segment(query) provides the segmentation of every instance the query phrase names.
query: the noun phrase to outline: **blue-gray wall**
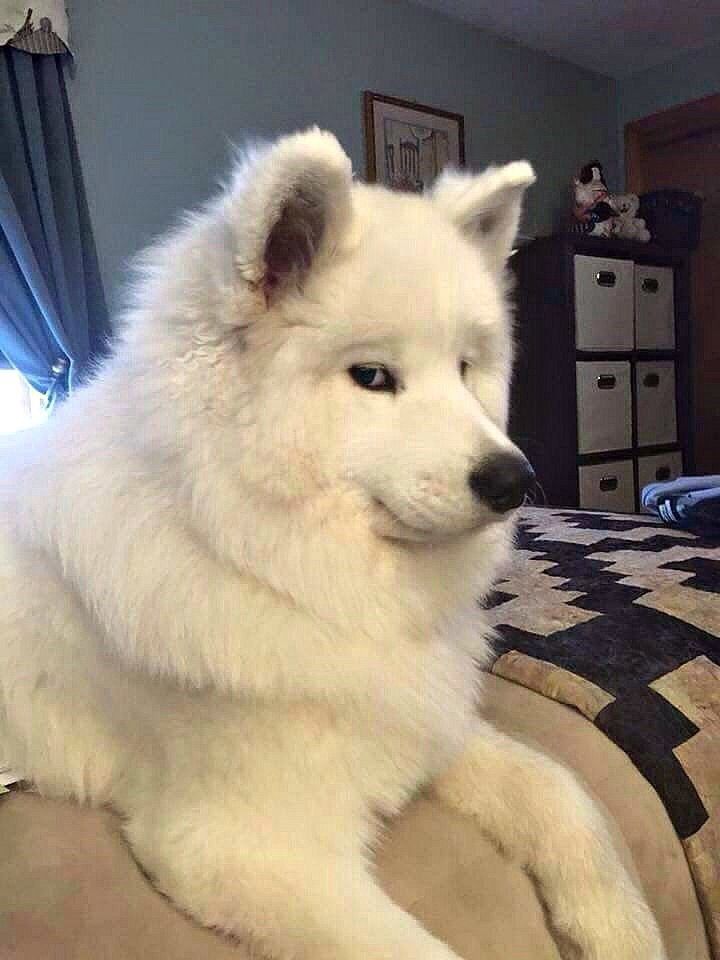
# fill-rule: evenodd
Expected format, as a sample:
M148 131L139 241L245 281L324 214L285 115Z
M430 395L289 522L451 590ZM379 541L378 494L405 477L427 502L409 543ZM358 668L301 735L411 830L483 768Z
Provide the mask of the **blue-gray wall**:
M638 119L671 107L715 93L720 93L720 40L709 46L675 59L670 62L635 74L618 82L618 106L619 118L622 125L632 120Z
M720 40L702 49L675 59L670 62L635 74L618 82L617 86L620 159L624 158L624 128L626 123L681 104L720 92Z
M526 157L535 164L540 179L530 196L525 232L549 232L568 203L570 179L580 164L601 158L613 183L617 168L615 82L400 0L126 0L69 0L75 63L70 95L102 273L111 304L115 305L127 258L170 222L178 209L196 204L208 195L227 162L227 140L254 134L268 136L315 122L335 131L360 171L364 168L361 111L362 90L369 89L434 105L465 114L467 160L474 165Z

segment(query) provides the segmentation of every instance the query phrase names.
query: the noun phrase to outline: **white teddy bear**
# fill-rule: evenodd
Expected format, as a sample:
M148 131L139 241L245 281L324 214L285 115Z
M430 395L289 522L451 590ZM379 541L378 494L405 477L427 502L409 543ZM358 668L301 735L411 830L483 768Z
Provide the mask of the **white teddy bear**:
M618 237L646 243L650 240L650 234L643 219L636 217L640 203L638 196L634 194L611 195L605 181L602 164L590 163L583 167L573 182L574 190L573 216L577 222L576 229L585 234L603 238Z
M609 201L618 214L607 222L611 225L611 235L620 238L630 239L645 243L649 242L651 238L650 232L647 230L645 220L636 216L640 203L638 196L634 194L626 194L622 195L611 195Z

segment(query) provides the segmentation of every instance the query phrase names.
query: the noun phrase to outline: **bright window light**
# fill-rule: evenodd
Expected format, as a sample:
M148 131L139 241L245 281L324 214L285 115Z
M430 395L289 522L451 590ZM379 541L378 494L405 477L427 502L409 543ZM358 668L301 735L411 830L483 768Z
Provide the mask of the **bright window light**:
M43 399L42 395L32 388L16 370L0 370L0 434L13 433L37 425L46 419L47 413L42 404Z

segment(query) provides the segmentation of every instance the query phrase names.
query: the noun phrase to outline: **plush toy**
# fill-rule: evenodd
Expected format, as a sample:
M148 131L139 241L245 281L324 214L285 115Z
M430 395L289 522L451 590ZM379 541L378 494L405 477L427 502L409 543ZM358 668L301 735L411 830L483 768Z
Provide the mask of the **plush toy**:
M635 194L611 195L605 181L602 165L598 163L592 163L583 167L573 182L574 188L574 199L573 214L575 221L575 230L584 234L605 238L616 237L646 242L650 241L650 235L646 228L645 221L636 217L639 206L639 199Z
M583 167L574 182L575 194L575 200L573 212L575 218L582 226L582 232L589 233L596 236L610 236L610 226L608 222L617 213L608 201L609 193L604 177L602 165L598 163L592 163Z
M650 242L651 236L644 219L637 217L640 201L636 194L612 195L611 202L618 214L612 221L612 235L645 243Z

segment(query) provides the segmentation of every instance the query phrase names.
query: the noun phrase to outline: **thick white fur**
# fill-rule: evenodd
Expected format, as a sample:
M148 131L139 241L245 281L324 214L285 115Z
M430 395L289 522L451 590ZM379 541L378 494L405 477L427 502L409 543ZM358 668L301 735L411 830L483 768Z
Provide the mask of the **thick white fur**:
M253 939L275 957L339 960L451 960L453 953L389 900L372 880L369 858L379 815L396 814L417 790L435 778L438 795L470 815L535 874L557 925L594 960L662 960L656 923L613 852L600 816L569 773L477 721L478 677L472 658L483 659L488 638L476 602L495 578L511 544L512 525L473 500L466 478L472 466L494 452L513 449L505 433L512 352L502 276L531 168L519 163L476 177L447 177L430 197L402 196L352 182L348 160L333 136L312 129L247 157L222 195L149 252L112 359L46 426L14 441L3 464L0 512L0 751L47 793L113 805L124 817L126 837L159 888L203 923ZM302 258L271 289L264 261L269 237L298 194L316 219ZM350 380L349 365L379 363L397 372L398 393L371 393ZM463 381L459 359L471 364Z

